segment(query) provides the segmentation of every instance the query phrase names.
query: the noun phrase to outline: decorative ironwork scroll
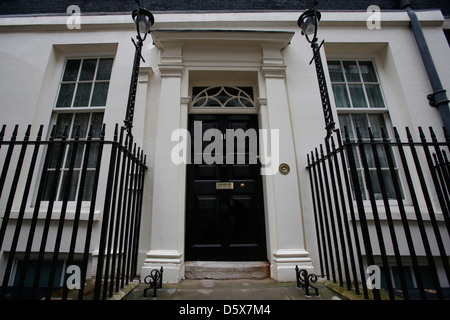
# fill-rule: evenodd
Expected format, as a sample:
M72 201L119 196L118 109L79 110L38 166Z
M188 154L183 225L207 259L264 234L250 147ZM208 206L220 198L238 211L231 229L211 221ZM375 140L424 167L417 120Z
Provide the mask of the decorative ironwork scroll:
M149 284L150 285L148 288L144 289L144 292L143 296L147 298L147 292L150 288L154 290L153 297L157 297L157 290L158 288L162 289L163 273L163 267L161 266L160 270L156 269L153 269L150 273L150 275L146 276L144 280L145 284Z
M309 291L310 288L314 289L315 293L315 296L319 296L319 289L311 285L311 281L313 283L317 282L317 276L314 274L308 274L308 271L304 269L299 269L297 265L295 269L296 273L297 283L297 287L301 288L300 287L305 289L305 294L306 296L310 296Z

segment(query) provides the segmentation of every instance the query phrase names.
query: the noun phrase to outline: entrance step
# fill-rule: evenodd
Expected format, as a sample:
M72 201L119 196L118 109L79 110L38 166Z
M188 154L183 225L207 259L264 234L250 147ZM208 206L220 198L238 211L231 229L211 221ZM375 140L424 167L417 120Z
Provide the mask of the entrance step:
M185 263L185 278L189 279L260 279L270 278L270 264L266 261L235 262L200 261L189 261Z

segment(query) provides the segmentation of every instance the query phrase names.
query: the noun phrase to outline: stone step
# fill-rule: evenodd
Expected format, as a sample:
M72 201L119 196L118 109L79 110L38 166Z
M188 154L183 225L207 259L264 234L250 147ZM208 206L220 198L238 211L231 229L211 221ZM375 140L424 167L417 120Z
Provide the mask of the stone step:
M187 261L185 264L185 278L188 279L261 279L270 278L270 266L269 262L265 261L236 262L208 261Z

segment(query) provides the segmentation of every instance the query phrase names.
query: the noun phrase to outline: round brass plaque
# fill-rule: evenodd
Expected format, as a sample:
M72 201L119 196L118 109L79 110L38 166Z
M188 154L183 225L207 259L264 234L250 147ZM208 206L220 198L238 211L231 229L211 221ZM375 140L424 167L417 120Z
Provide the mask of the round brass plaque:
M281 165L280 163L279 169L280 173L284 175L286 175L290 172L290 168L288 164L284 163L282 163Z

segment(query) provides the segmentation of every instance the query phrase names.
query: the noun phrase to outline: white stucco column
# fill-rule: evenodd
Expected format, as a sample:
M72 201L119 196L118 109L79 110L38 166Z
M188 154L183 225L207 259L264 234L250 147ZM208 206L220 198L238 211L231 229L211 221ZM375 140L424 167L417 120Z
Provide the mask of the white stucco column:
M183 74L182 55L183 43L178 42L164 43L159 69L161 76L161 83L156 144L154 171L154 189L151 228L150 250L147 254L141 274L144 278L154 269L159 269L162 265L164 269L164 282L174 283L180 281L183 274L182 265L183 241L181 241L184 236L183 224L179 220L184 218L184 194L180 193L179 183L183 168L173 163L171 159L171 154L174 144L171 140L171 136L175 129L179 129L181 123L180 102L181 78Z
M283 56L280 46L276 44L262 44L263 56L262 74L264 79L267 102L266 111L269 129L279 129L279 162L288 164L290 168L289 174L283 175L278 171L273 175L265 176L266 184L271 186L271 193L266 193L267 201L271 204L268 209L269 235L271 239L270 245L271 277L279 281L295 281L295 266L305 269L312 269L311 259L305 248L301 210L298 174L296 164L295 147L290 110L285 79L285 68ZM277 142L271 141L272 146Z

